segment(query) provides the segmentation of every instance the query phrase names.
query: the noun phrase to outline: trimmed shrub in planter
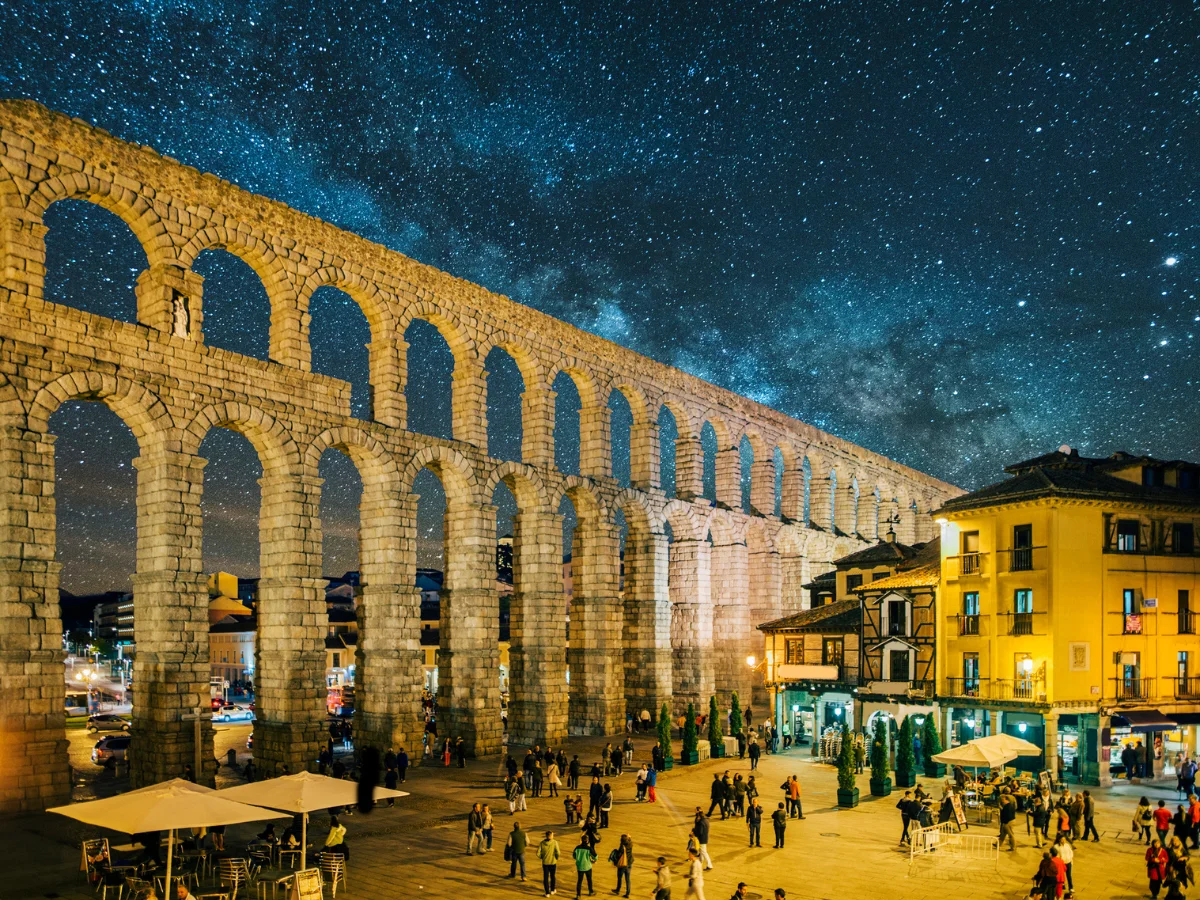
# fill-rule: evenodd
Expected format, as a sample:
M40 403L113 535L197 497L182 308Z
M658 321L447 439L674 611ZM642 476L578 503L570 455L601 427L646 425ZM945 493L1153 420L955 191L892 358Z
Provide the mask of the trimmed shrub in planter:
M880 715L875 719L870 757L871 767L870 788L872 796L885 797L891 793L891 779L887 776L888 738L888 720L886 716Z
M698 734L696 722L696 715L693 703L689 702L686 714L682 738L681 762L685 765L693 765L699 762L698 751Z
M912 715L905 718L899 730L895 772L895 784L899 787L909 788L914 786L916 782L915 766L916 760L913 748L913 726Z
M742 732L746 724L743 718L738 692L732 692L731 697L730 726L730 734L735 736Z
M946 770L945 765L934 761L932 757L943 752L943 748L934 715L930 714L925 717L922 734L922 752L925 778L941 778L945 776Z
M837 762L838 778L837 803L839 808L853 808L859 804L859 791L856 785L853 743L848 726L843 722L842 729L842 743Z
M710 696L709 715L707 730L707 735L710 745L710 757L715 758L724 758L724 740L720 725L720 717L715 696Z
M674 761L670 734L671 722L669 705L665 702L661 708L657 727L658 741L662 753L664 770L669 770L673 768Z

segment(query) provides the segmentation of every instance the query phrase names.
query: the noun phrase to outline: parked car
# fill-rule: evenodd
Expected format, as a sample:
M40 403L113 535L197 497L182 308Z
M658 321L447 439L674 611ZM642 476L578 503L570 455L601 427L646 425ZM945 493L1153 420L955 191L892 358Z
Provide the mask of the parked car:
M89 717L86 727L87 731L94 734L100 731L120 731L129 732L131 724L129 720L114 714L98 714Z
M114 765L118 761L124 759L131 740L131 735L106 735L97 742L92 752L91 757L93 763L106 767Z
M225 723L236 721L254 721L255 715L253 711L246 707L235 704L225 704L218 710L214 711L213 716L213 721Z

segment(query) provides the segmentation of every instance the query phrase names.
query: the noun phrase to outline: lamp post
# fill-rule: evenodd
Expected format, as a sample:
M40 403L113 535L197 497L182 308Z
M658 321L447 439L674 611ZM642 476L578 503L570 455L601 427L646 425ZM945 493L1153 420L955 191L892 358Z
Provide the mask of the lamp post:
M89 715L96 710L93 709L92 692L92 682L95 678L97 673L90 668L85 668L75 674L75 680L81 682L85 688Z

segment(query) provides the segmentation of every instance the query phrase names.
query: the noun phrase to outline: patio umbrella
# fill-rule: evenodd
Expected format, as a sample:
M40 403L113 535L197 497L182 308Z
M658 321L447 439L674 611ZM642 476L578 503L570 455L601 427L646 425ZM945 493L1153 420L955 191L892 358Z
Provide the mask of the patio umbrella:
M973 740L969 743L1002 751L1012 751L1016 756L1037 755L1042 754L1042 749L1029 741L1004 733L1000 733Z
M169 832L166 883L169 892L173 858L174 832L179 829L232 824L287 817L280 813L228 799L205 787L177 779L105 799L52 808L48 812L59 814L93 825L129 834L160 831Z
M224 789L217 795L241 802L302 815L302 850L306 853L308 812L357 804L358 785L354 782L305 771ZM375 800L408 796L408 793L375 786L374 795Z
M980 746L978 741L973 741L967 744L956 747L933 756L934 761L948 765L956 765L975 768L985 767L990 769L999 767L1019 755L1016 750L1004 749L992 746Z

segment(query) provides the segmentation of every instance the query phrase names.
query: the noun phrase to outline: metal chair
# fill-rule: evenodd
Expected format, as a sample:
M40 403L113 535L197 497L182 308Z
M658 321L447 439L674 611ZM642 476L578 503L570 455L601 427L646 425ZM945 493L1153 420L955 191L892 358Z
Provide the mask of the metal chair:
M331 886L331 896L336 898L336 892L339 880L344 888L348 888L346 876L347 868L345 857L340 854L330 853L320 853L319 858L319 868L322 876Z
M270 892L272 900L276 897L277 890L281 887L287 892L291 883L295 876L295 872L279 869L263 869L256 873L254 882L257 888L257 896L262 900L266 900L268 887Z
M218 882L223 886L231 886L233 900L236 900L237 892L241 886L250 882L251 878L248 861L242 858L223 858L218 861Z

